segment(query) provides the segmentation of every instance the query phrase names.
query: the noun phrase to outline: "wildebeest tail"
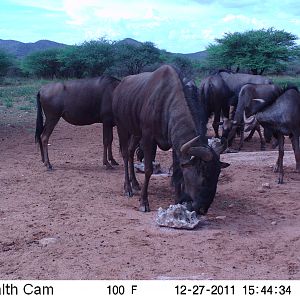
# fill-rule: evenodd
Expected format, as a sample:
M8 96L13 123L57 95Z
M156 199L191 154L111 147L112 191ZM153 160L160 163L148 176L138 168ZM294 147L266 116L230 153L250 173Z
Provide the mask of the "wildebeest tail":
M43 112L40 100L40 94L38 91L37 98L37 110L36 127L35 138L35 142L41 144L41 135L43 131L44 127L43 122Z
M208 118L212 112L210 106L210 97L212 96L211 93L211 88L210 83L204 83L200 89L200 96L201 102L206 111Z

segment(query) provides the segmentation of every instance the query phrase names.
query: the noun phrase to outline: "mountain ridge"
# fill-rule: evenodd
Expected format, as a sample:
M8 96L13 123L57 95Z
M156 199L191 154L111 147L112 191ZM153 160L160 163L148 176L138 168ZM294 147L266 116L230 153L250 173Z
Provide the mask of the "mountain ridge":
M26 43L14 40L6 40L0 39L0 49L5 51L14 56L21 59L30 54L37 51L41 51L49 49L58 48L63 48L69 45L48 40L40 40L33 42ZM194 60L203 60L207 55L207 51L203 50L205 51L200 51L192 53L182 54L184 53L177 53L167 52L167 53L180 56ZM142 43L134 39L130 38L126 38L122 40L116 42L122 44L129 44L134 46L138 46L142 44Z
M23 58L28 55L32 53L37 51L41 51L54 48L62 48L67 46L67 45L60 43L55 42L48 40L40 40L36 42L30 43L24 43L19 41L13 40L6 40L0 39L0 49L5 51L12 55L17 57L18 58Z

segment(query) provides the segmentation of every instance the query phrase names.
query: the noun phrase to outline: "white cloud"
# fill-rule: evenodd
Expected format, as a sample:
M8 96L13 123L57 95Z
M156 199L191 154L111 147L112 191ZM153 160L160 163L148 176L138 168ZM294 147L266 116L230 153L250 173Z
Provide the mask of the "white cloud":
M281 29L298 34L300 22L295 10L295 0L266 0L262 2L257 0L242 0L238 1L230 0L175 0L93 0L1 0L4 2L16 4L22 8L16 10L21 13L13 18L7 17L11 23L14 18L19 22L14 22L11 26L0 19L0 27L5 28L13 28L18 39L21 33L23 41L35 39L40 37L51 39L70 44L83 42L84 40L95 39L102 37L113 40L118 40L129 37L144 41L150 41L157 42L158 47L170 51L187 53L202 50L217 38L221 38L224 32L232 32L273 27L277 29ZM1 37L14 38L14 34L3 34ZM26 19L24 17L24 6L28 12ZM25 33L24 26L25 22L29 29ZM1 10L0 14L6 14ZM34 14L30 19L30 13Z
M290 22L295 25L300 25L300 19L291 19Z
M20 5L30 7L38 8L50 11L63 11L63 7L62 0L42 0L44 1L38 0L11 0L11 2Z
M254 25L256 27L263 27L267 24L265 22L257 19L258 18L252 17L248 17L244 15L238 14L240 15L227 14L222 20L227 23L232 22L239 21L246 24L250 25Z
M216 37L213 35L213 30L210 28L206 29L204 29L200 32L202 32L202 36L206 39L208 40L212 40Z
M69 16L70 20L68 22L71 24L76 24L81 25L95 18L99 18L99 21L108 20L116 22L122 20L134 21L143 20L148 20L155 21L163 19L159 14L158 10L156 10L150 2L146 1L123 1L119 0L111 1L107 1L85 0L83 1L63 0L63 4L65 12Z

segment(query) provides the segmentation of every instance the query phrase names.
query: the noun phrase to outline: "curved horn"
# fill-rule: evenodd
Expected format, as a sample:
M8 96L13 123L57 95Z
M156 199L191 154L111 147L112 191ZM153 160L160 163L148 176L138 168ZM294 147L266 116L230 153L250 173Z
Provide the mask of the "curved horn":
M193 147L189 148L188 153L193 156L199 157L200 158L204 161L211 161L213 159L213 155L210 149L205 147L200 146L198 147Z
M263 99L255 98L257 99L252 99L252 101L256 101L262 103L264 103L267 102Z
M246 124L250 124L254 122L255 118L255 116L251 116L248 118L247 119L246 115L244 110L244 123Z
M194 142L198 141L200 137L200 135L187 142L181 146L180 151L182 153L187 153L187 152Z

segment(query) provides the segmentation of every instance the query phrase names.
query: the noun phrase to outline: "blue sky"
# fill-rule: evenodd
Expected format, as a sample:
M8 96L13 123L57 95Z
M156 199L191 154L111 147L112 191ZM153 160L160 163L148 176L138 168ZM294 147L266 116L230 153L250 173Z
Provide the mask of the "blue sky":
M212 0L112 0L0 0L0 39L10 39L25 42L34 42L41 39L47 39L68 44L79 44L86 40L96 39L103 37L112 40L119 40L128 37L141 41L152 41L158 48L173 52L189 53L203 50L217 38L222 37L225 32L232 32L273 27L290 32L300 37L300 0L241 0L237 1L227 0L222 1Z

